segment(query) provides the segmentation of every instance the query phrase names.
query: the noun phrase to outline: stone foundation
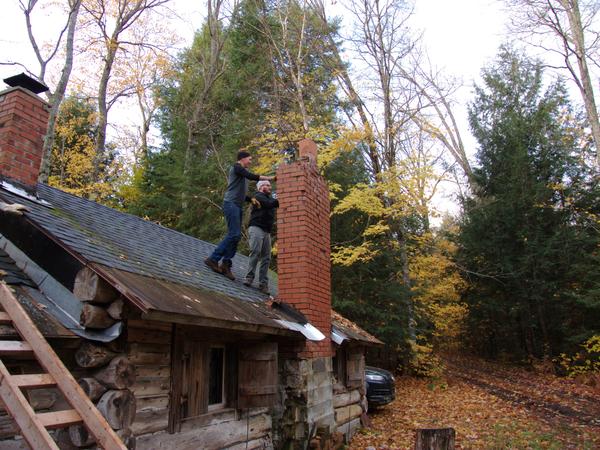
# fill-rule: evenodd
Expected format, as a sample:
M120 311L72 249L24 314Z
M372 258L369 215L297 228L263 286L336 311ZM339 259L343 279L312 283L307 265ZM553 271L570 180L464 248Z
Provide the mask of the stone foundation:
M281 397L281 409L274 412L274 440L275 448L296 449L305 449L308 441L316 435L318 430L325 430L332 435L336 427L333 399L332 368L332 361L330 357L321 357L309 359L285 359L280 362Z

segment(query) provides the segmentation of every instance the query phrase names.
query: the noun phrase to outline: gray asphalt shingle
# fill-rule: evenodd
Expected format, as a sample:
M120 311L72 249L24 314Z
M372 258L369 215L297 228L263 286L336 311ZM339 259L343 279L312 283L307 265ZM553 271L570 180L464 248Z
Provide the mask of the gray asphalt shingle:
M214 250L214 245L160 225L67 193L43 184L37 184L37 196L51 204L51 208L4 190L0 189L1 193L8 201L25 204L29 210L27 217L89 261L122 270L169 281L192 287L197 287L217 292L246 301L264 301L267 297L255 289L244 286L241 282L245 273L248 257L237 254L233 261L233 271L238 280L232 282L224 277L211 271L202 261ZM276 295L276 279L270 274L271 294Z

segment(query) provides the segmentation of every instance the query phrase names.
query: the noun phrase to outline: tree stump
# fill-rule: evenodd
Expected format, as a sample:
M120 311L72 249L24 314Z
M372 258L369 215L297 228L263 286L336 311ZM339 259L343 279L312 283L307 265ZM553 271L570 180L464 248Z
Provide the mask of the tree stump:
M94 378L106 386L111 389L126 389L134 384L136 377L135 367L130 362L126 356L117 356L104 368L98 371L94 376Z
M415 450L454 450L455 446L455 430L452 428L442 428L440 429L420 429L416 430L416 437Z
M133 423L136 411L136 401L132 391L127 390L111 390L106 392L100 399L96 407L106 419L108 423L114 430L118 430L128 428Z

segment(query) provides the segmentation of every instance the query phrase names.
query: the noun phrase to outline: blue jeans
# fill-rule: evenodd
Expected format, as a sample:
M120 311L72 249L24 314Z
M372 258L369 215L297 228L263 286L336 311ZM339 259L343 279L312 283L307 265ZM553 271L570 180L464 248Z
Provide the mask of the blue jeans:
M233 202L225 201L222 207L226 222L228 231L225 237L213 252L209 258L218 263L222 258L223 264L231 267L231 261L237 251L237 247L241 237L242 208Z

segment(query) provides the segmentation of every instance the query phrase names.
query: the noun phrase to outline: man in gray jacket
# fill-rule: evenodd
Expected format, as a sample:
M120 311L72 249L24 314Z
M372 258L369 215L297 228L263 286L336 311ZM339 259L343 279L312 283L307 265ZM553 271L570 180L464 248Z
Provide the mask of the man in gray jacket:
M228 185L224 196L223 211L227 225L227 234L210 256L205 260L205 264L214 271L223 275L232 280L236 280L231 270L232 260L237 250L241 235L242 209L244 201L253 201L246 195L248 184L248 180L253 180L257 181L262 180L270 181L275 179L275 177L253 174L247 170L252 161L252 157L247 151L239 151L237 155L237 162L230 168L228 176ZM259 204L258 201L254 200L252 203Z
M259 290L264 293L269 294L268 287L268 271L271 254L271 234L275 218L275 211L279 206L278 200L271 195L271 186L270 182L265 180L257 182L257 192L254 197L259 203L259 205L253 204L248 231L250 252L248 270L245 278L244 285L251 286L255 277L256 264L260 264L259 271Z

